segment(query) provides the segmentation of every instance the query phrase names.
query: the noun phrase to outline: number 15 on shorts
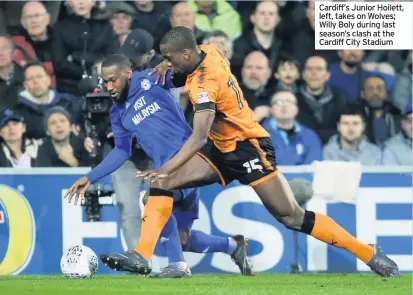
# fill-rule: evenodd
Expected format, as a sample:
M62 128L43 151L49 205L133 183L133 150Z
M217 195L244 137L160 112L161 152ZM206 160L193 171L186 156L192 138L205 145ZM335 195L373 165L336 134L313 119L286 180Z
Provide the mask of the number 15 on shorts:
M254 171L258 170L262 172L263 172L263 167L261 165L257 164L259 161L259 159L257 158L255 159L254 159L244 163L243 166L243 167L247 168L247 173L250 173Z

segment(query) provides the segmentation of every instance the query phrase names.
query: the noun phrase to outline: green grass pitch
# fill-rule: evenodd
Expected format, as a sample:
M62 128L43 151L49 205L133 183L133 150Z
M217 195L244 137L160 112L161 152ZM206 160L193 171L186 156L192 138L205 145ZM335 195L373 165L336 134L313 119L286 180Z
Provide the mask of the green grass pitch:
M280 274L266 274L262 273L254 277L243 277L239 275L195 275L189 279L152 279L145 277L131 275L111 276L97 276L92 279L75 280L67 279L62 276L0 276L0 295L7 295L111 295L134 294L157 295L165 294L172 295L181 295L185 294L192 295L265 295L311 295L315 294L354 295L412 295L412 274L405 274L398 278L384 279L373 274L304 274L300 275Z

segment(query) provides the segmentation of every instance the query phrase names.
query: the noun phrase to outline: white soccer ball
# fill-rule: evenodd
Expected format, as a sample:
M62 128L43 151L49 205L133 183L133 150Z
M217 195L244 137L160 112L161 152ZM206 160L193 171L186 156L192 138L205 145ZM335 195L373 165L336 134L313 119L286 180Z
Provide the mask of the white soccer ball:
M97 273L98 269L98 259L94 251L88 247L83 245L77 245L69 248L63 255L61 259L61 270L64 275L68 278L91 278Z

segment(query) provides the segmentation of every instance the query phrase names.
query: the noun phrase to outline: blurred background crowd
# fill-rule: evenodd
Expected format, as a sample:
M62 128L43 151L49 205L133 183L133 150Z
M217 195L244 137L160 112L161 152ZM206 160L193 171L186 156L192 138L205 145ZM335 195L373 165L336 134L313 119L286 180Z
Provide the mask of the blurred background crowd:
M365 165L412 165L412 52L397 50L364 51L360 50L315 51L315 3L311 1L160 1L142 0L138 1L1 1L0 7L0 167L77 167L90 166L90 154L94 142L88 137L81 106L85 90L79 86L81 79L90 76L99 76L101 61L110 54L121 52L135 61L138 70L156 66L163 59L159 54L159 43L162 36L170 27L185 26L193 30L199 44L219 44L224 47L233 72L237 78L245 98L255 113L257 119L269 132L275 147L279 165L306 165L318 160L357 161ZM181 88L177 94L189 123L192 124L193 112L185 89ZM113 145L110 129L95 143L108 151ZM137 165L146 159L135 145Z

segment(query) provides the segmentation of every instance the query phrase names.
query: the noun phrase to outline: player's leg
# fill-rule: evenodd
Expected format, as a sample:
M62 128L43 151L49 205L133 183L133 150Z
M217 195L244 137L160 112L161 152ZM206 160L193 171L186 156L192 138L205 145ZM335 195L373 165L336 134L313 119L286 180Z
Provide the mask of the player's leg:
M152 278L187 278L191 277L191 272L187 264L184 259L183 254L182 248L178 231L177 221L173 213L169 219L162 232L161 233L161 238L160 240L166 252L168 259L168 266L162 269L160 273L155 274L150 277Z
M141 236L135 250L129 253L121 254L102 254L101 258L104 263L113 269L118 270L127 271L140 274L148 274L151 270L149 262L152 258L155 247L162 231L172 212L173 204L173 190L182 187L190 187L201 186L214 183L223 179L218 170L209 162L205 156L201 157L198 153L183 166L167 178L152 183L147 203L144 210L145 211L141 229Z
M195 155L191 160L167 178L152 183L152 187L149 192L148 202L145 207L145 220L142 224L141 237L135 249L135 251L147 259L151 259L158 239L161 231L172 213L173 203L173 190L183 187L190 187L211 184L219 181L219 175L213 167L199 155Z
M238 235L231 237L210 235L200 231L192 229L194 220L198 219L200 194L200 188L188 189L179 190L183 198L174 204L174 211L173 215L176 217L179 234L182 245L182 249L186 252L201 253L224 253L229 254L232 259L237 265L243 275L252 275L252 270L247 255L247 242L243 235Z
M217 236L208 234L197 230L189 230L180 228L179 231L182 245L184 252L203 253L224 253L229 255L234 262L239 268L242 275L252 276L253 274L252 267L248 259L247 250L248 247L247 240L243 235L237 235L230 237Z
M137 168L135 167L134 163L128 160L125 164L121 166L118 170L114 172L112 176L114 189L116 194L116 199L120 214L120 222L128 250L133 250L140 237L141 221L142 217L141 216L140 200L139 196L143 182L144 184L143 178L136 178L135 173Z
M322 214L302 209L295 200L291 189L285 177L276 169L274 152L269 140L260 139L252 141L258 153L259 159L259 165L264 173L257 171L250 171L243 180L244 183L249 182L269 212L280 222L290 229L308 234L319 240L334 246L346 249L371 267L377 272L384 276L395 276L399 275L398 269L396 264L385 256L380 249L376 247L378 252L375 256L375 248L358 240L339 225L331 218Z

